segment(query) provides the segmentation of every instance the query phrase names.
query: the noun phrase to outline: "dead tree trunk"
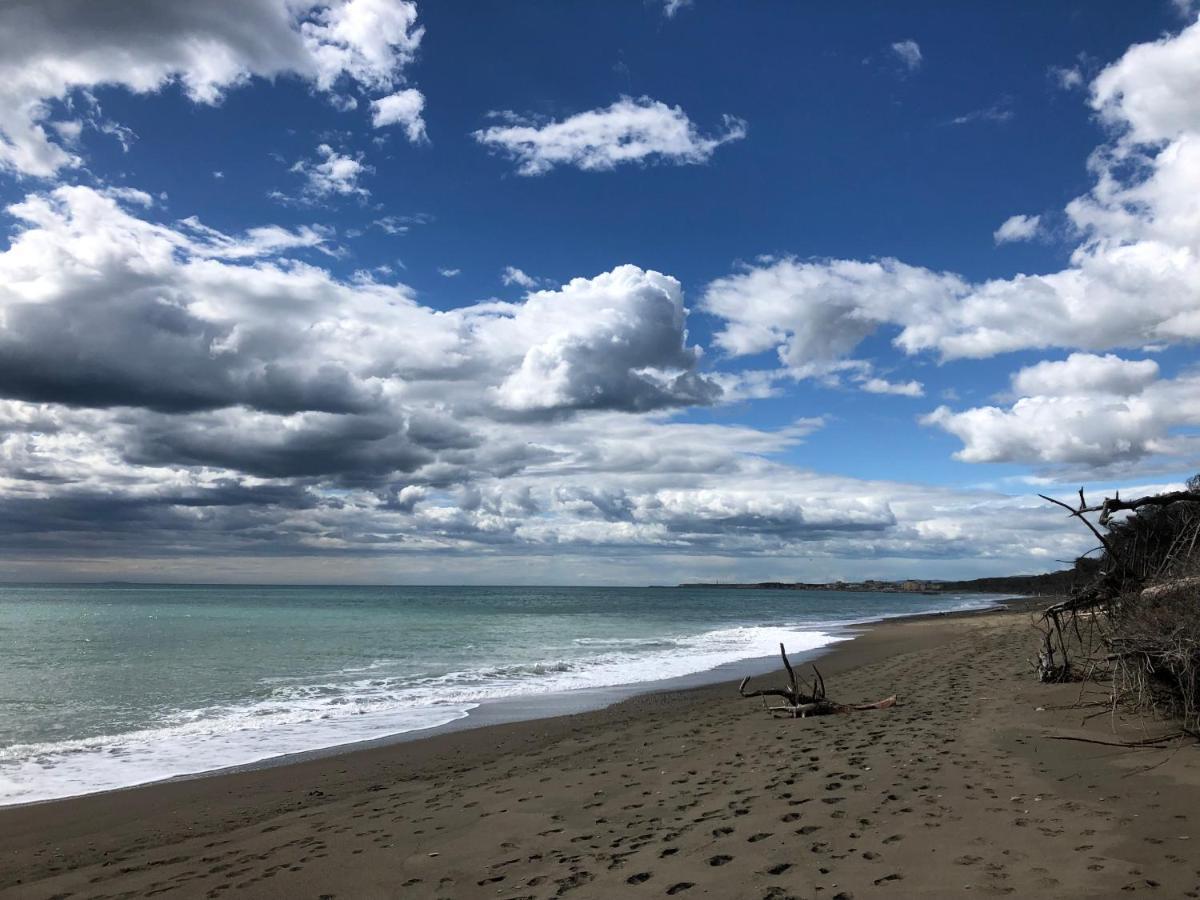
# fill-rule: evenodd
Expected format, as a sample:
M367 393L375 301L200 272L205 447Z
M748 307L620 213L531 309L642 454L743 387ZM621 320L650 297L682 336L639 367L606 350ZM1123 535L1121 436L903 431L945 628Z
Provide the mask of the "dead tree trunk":
M780 689L745 690L751 677L744 678L739 687L740 696L748 698L764 697L764 705L773 715L782 713L793 718L857 711L889 708L897 704L897 699L894 695L883 700L865 704L843 704L828 699L823 678L816 666L812 666L814 676L811 685L801 685L781 642L780 652L787 675L787 687ZM766 706L766 697L778 697L784 700L783 704L775 706Z

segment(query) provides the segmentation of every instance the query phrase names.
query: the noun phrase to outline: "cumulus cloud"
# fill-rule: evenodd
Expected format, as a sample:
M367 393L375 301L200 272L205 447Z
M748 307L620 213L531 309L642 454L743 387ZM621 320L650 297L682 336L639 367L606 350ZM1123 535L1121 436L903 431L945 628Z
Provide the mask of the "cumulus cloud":
M922 65L923 57L919 44L915 40L907 39L890 44L891 50L901 63L910 71L914 71Z
M256 77L300 76L348 109L355 104L345 89L391 92L404 81L404 69L413 61L424 32L416 23L416 5L408 0L213 0L200 4L136 0L103 6L83 0L46 0L36 3L7 4L0 8L0 166L24 175L46 177L83 162L69 140L79 127L63 119L62 103L79 92L102 86L119 86L136 93L151 93L177 82L195 103L216 104L229 91ZM117 123L103 123L120 135Z
M372 124L377 128L395 125L402 126L408 139L412 143L427 142L426 126L422 116L425 104L425 98L421 92L412 88L408 88L372 101Z
M993 238L996 244L1025 241L1031 240L1038 235L1041 223L1040 216L1034 216L1017 214L1008 218L993 232Z
M1200 390L1200 380L1194 378L1166 382L1135 397L1078 396L1021 398L1009 408L981 407L955 413L943 406L926 416L925 423L938 426L960 438L965 446L954 456L967 462L1016 462L1038 464L1072 464L1086 468L1104 469L1119 464L1132 464L1157 454L1175 454L1188 448L1195 449L1190 442L1173 440L1169 432L1178 427L1200 425L1200 412L1194 400Z
M686 346L685 310L678 280L653 272L646 273L634 266L624 266L592 279L575 279L557 291L540 291L530 294L516 316L496 329L498 335L529 346L519 366L498 388L498 402L505 408L518 411L598 408L643 411L678 406L710 404L720 398L720 387L695 371L700 350ZM596 310L596 320L580 319L580 310Z
M1075 394L1108 394L1127 396L1139 393L1156 380L1159 373L1158 363L1151 359L1127 360L1112 354L1101 356L1082 353L1072 353L1063 361L1045 361L1019 370L1012 378L1014 392L1023 396L1039 395L1064 396Z
M726 114L721 133L703 135L679 106L673 107L647 97L637 98L623 97L608 107L582 112L559 121L520 116L511 112L493 114L504 123L473 132L477 141L506 155L517 163L517 173L528 176L542 175L557 166L568 165L587 171L606 171L625 163L661 161L676 164L698 164L707 162L719 146L746 137L746 123Z
M1076 353L1061 361L1046 361L1016 372L1012 387L1019 398L1008 407L988 406L954 412L944 405L925 417L924 422L952 433L964 443L956 457L969 462L1014 462L1072 471L1127 468L1150 457L1196 450L1192 441L1177 434L1178 429L1200 425L1200 378L1193 374L1173 379L1158 379L1159 366L1152 360L1127 360L1116 356Z
M724 321L715 338L717 345L734 357L776 350L782 365L796 378L819 376L845 369L856 346L883 324L911 316L915 322L926 322L926 315L942 308L967 291L967 285L960 277L911 266L890 259L874 262L846 260L803 261L793 258L773 259L709 283L702 298L700 307Z
M1092 105L1106 121L1122 131L1125 141L1152 144L1159 141L1176 141L1200 129L1200 104L1195 95L1195 87L1200 78L1200 64L1196 52L1200 44L1200 22L1187 27L1178 35L1165 37L1157 41L1133 46L1115 63L1103 70L1092 83Z
M1057 348L1097 351L1195 342L1200 336L1200 227L1194 199L1200 191L1200 29L1198 22L1175 36L1133 47L1092 83L1091 104L1112 130L1112 137L1089 160L1095 179L1091 192L1067 204L1066 213L1080 237L1066 268L1041 275L1020 275L980 282L891 259L873 261L768 259L712 282L704 293L700 307L724 319L715 343L732 356L775 350L786 370L800 378L864 365L855 355L863 340L885 328L893 333L893 344L908 355L932 350L942 359L983 358L1018 350Z

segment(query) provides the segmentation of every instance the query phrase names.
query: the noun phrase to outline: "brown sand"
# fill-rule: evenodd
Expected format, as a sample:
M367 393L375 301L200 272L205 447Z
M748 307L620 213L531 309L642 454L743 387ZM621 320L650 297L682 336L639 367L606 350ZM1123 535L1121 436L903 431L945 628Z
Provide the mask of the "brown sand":
M1011 894L1018 897L1105 897L1140 892L1163 897L1200 896L1200 751L1190 745L1172 753L1046 739L1050 734L1114 739L1108 714L1080 723L1097 708L1068 709L1080 686L1041 687L1031 679L1029 616L1012 612L887 623L836 649L821 662L833 697L868 701L899 692L904 703L896 709L804 720L772 719L728 685L643 696L594 713L478 729L276 767L0 811L0 897L308 897L585 898L589 897L856 898Z

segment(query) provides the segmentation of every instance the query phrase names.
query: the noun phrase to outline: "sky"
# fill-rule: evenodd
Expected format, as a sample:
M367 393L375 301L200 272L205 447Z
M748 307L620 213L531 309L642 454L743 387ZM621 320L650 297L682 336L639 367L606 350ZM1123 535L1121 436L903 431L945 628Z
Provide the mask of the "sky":
M0 5L0 579L246 582L646 584L698 580L956 578L1055 570L1091 548L1086 532L1036 495L1151 491L1178 485L1200 466L1200 22L1187 0L983 4L690 0L408 2L404 0L50 0Z

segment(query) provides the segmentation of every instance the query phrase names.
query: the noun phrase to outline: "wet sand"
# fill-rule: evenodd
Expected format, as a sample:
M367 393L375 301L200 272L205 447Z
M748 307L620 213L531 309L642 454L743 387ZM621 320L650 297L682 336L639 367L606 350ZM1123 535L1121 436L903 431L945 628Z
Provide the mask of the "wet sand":
M1200 897L1200 749L1128 750L1051 736L1111 741L1163 727L1113 718L1097 707L1072 708L1082 687L1037 685L1029 661L1035 646L1028 613L1021 610L887 622L834 649L819 661L832 698L865 702L898 693L902 704L894 709L800 720L773 719L729 684L641 696L592 713L486 727L277 766L0 810L0 897L565 898L610 897L822 898L1011 896L1080 897L1128 896Z

